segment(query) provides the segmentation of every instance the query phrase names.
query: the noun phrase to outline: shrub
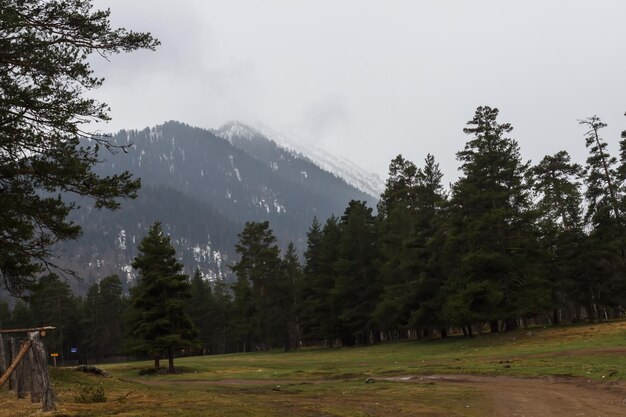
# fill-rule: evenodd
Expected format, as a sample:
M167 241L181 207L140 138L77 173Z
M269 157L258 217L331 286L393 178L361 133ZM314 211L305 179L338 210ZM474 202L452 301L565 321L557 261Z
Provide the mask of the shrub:
M104 389L100 384L96 386L86 386L80 387L78 393L75 397L75 401L79 403L95 403L106 402L106 397Z

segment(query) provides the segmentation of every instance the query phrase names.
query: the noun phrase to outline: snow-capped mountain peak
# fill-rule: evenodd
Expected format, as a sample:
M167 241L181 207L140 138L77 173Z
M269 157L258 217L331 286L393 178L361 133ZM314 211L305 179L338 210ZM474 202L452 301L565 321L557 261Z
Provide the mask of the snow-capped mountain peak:
M281 132L268 127L260 123L255 123L254 127L238 121L232 121L225 124L214 132L218 136L232 143L233 139L237 137L253 141L257 137L262 137L275 143L282 148L294 154L298 154L305 157L324 170L333 174L358 189L378 199L384 188L384 180L376 174L367 171L346 158L329 152L299 136L290 132Z
M222 126L218 129L213 131L216 135L232 143L234 137L243 138L248 140L252 140L261 133L259 131L245 124L238 121L229 121Z

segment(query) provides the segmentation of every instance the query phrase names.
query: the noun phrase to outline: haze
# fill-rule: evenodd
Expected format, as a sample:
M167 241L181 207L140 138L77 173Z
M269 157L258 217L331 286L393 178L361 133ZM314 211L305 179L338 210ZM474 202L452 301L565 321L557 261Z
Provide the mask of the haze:
M446 174L445 181L455 181L458 163L454 155L467 141L462 129L478 105L491 105L501 109L501 120L511 122L525 158L535 160L565 148L581 163L586 158L582 129L577 120L597 113L609 126L602 132L616 155L620 131L626 129L626 24L626 3L619 1L327 1L281 1L231 0L225 1L103 0L95 2L97 8L111 8L112 24L140 31L150 31L163 42L157 51L115 56L108 62L95 56L92 63L97 74L107 79L95 96L111 105L113 122L98 128L105 131L150 126L174 119L205 128L216 128L227 121L261 122L275 129L289 131L332 152L343 155L385 178L389 161L399 153L420 165L427 152L434 153Z

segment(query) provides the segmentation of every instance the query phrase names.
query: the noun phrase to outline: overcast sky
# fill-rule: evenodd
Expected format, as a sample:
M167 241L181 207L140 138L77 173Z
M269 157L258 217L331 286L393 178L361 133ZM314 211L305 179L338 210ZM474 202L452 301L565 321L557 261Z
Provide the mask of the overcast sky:
M544 155L565 148L581 163L586 156L582 129L577 120L597 113L609 126L602 132L616 155L620 131L626 129L626 2L619 0L429 1L407 0L305 0L95 0L97 8L110 8L113 25L151 32L163 42L156 52L140 52L92 61L96 74L106 77L105 85L94 94L111 106L113 119L104 131L151 126L171 119L213 129L230 120L261 122L277 130L288 130L385 177L389 161L399 153L419 164L429 151L440 161L448 182L457 178L455 154L467 141L462 129L480 104L500 108L502 120L513 124L512 136L519 141L524 157L536 162Z

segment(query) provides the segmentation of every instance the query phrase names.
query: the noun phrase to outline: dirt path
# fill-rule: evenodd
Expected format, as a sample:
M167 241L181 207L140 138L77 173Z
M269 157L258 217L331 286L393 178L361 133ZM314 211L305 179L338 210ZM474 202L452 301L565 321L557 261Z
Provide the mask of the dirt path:
M573 417L577 416L594 417L626 417L626 383L601 383L580 379L565 379L557 378L533 379L464 375L431 375L429 376L414 376L383 378L390 381L421 383L452 384L470 386L487 393L493 400L494 416L503 417Z
M157 385L161 386L174 385L269 385L290 384L302 382L309 383L316 382L318 381L303 381L293 380L271 379L223 379L219 380L205 379L196 378L198 379L140 379L134 378L129 381L140 383L146 385Z
M626 382L600 382L577 378L520 378L497 376L459 375L426 375L424 376L407 376L380 378L375 380L409 383L436 384L447 384L474 388L486 394L493 403L494 417L626 417ZM227 379L219 380L197 379L133 379L137 382L148 385L195 385L199 384L216 385L266 385L302 383L313 383L318 384L331 381L317 380L304 381L294 380L262 379Z

